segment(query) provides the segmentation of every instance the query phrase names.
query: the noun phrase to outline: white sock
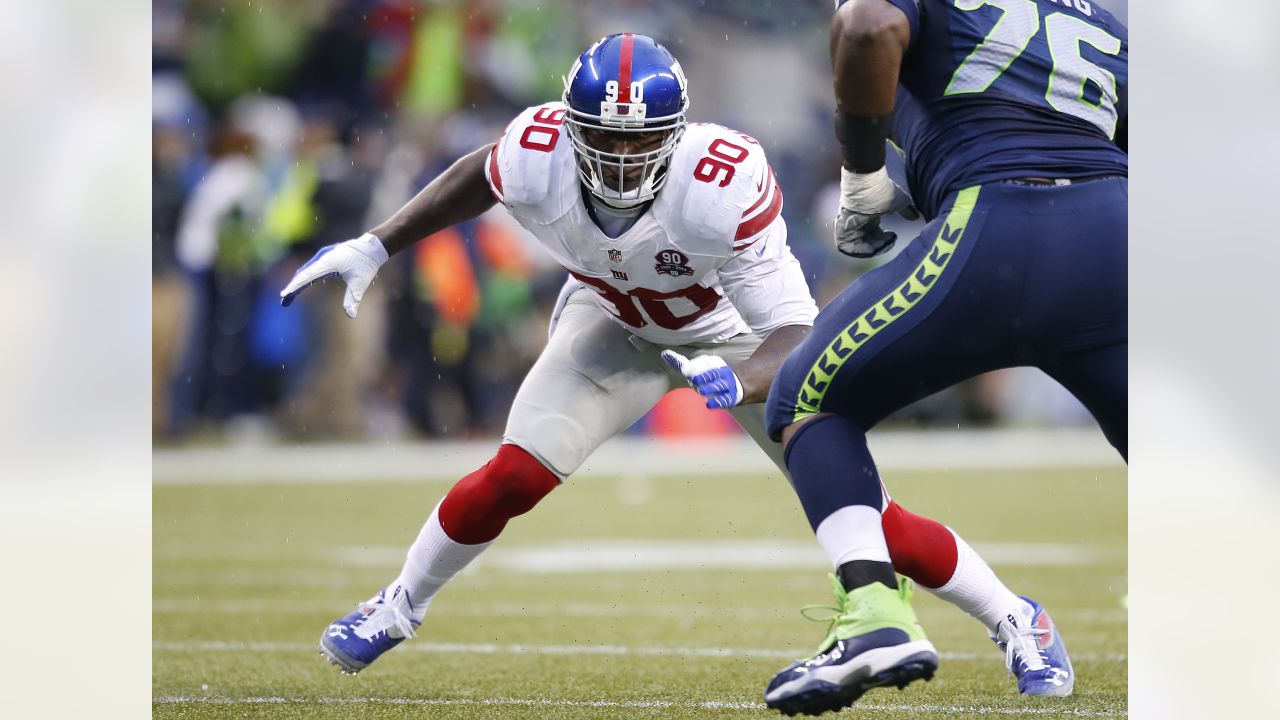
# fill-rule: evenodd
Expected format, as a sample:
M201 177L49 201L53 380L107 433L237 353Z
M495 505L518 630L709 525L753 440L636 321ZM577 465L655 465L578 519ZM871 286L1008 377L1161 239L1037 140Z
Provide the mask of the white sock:
M880 510L866 505L850 505L837 510L822 521L815 532L818 541L827 553L833 567L838 568L844 563L854 560L865 560L891 562L883 532Z
M408 552L406 560L400 574L389 587L403 586L407 591L411 602L413 620L421 622L433 597L452 578L491 545L493 541L471 545L455 542L447 536L438 518L439 503L431 514Z
M955 531L951 530L956 543L957 555L956 568L950 580L940 588L927 590L946 601L955 605L982 623L993 637L998 623L1015 610L1020 613L1029 609L1029 605L1006 587L987 564Z

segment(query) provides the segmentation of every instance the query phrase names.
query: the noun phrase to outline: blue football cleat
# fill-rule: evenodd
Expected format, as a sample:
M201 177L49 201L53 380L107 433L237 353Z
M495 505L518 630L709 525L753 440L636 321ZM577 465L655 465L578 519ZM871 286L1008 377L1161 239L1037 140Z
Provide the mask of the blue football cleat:
M339 667L344 674L354 675L406 639L413 637L420 623L412 619L409 598L402 588L397 587L388 600L385 589L369 600L358 604L356 610L334 621L325 629L320 642L320 652L330 663Z
M1026 695L1060 697L1068 696L1073 692L1074 674L1065 644L1046 610L1032 599L1022 597L1029 607L1028 612L1008 615L997 627L996 636L992 638L1006 653L1006 667L1016 676L1019 692Z

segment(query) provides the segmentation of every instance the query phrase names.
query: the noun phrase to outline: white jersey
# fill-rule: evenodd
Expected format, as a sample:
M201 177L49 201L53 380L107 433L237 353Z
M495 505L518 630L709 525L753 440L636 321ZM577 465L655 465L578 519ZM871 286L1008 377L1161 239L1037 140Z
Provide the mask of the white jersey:
M572 147L563 124L565 105L555 102L527 109L510 124L486 162L486 175L495 196L577 281L594 290L594 300L630 332L655 344L673 346L699 342L719 342L751 330L762 337L785 325L812 325L817 309L799 266L786 243L786 227L781 215L782 193L756 140L718 125L691 123L667 165L668 179L649 209L617 239L606 236L587 213Z

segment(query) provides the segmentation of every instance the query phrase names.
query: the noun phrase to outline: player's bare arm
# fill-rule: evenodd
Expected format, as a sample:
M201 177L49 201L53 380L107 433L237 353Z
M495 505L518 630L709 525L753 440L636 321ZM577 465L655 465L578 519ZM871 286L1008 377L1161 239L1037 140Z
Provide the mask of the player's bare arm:
M370 231L381 240L389 255L393 255L420 240L443 229L476 217L491 208L496 202L489 189L483 168L494 144L489 144L461 158L430 183L390 218Z
M786 358L804 339L813 328L808 325L787 325L774 330L762 343L749 358L733 366L732 371L738 378L742 386L743 397L740 404L746 404L762 402L766 399L771 385L779 367Z
M861 258L872 257L888 250L896 239L896 234L879 229L879 217L889 211L912 217L909 197L889 179L885 167L885 142L888 137L902 59L910 42L910 25L902 11L885 0L851 0L837 10L830 27L830 47L837 107L835 126L843 153L841 209L835 223L837 247L846 254Z
M344 312L351 318L355 317L361 300L380 267L393 254L442 229L478 216L497 202L490 191L484 171L486 159L493 147L490 143L457 161L428 185L388 220L360 237L323 248L296 272L290 282L280 293L282 305L287 306L310 285L327 278L340 277L347 286L343 302Z
M741 362L731 365L717 354L706 354L689 358L673 350L664 350L660 355L670 366L680 372L697 392L705 398L707 407L714 409L726 409L745 404L760 403L767 399L770 387L779 368L788 355L801 343L812 329L811 325L792 324L780 327L769 334L750 356Z
M886 0L851 0L838 9L830 26L829 45L833 69L837 112L858 119L862 133L845 141L846 149L860 150L869 154L880 151L880 162L853 163L846 157L847 162L856 172L871 172L883 166L883 142L887 136L888 116L893 111L900 65L910 40L910 28L906 15Z

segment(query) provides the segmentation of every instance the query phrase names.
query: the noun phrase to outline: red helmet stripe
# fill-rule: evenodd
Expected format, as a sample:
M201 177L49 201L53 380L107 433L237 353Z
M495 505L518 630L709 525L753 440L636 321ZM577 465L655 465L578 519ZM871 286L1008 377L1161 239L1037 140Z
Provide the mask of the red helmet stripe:
M623 34L619 63L619 103L631 103L630 94L634 38L634 34Z

